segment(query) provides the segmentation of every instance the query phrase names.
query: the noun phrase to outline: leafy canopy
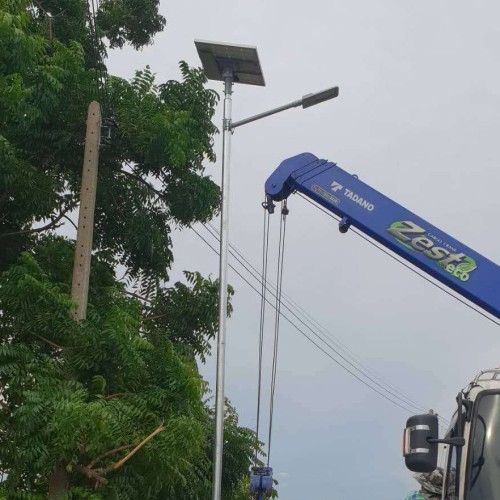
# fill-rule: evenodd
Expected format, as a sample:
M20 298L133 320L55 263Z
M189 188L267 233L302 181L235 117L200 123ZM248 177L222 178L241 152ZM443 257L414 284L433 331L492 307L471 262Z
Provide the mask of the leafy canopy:
M3 268L15 261L19 250L29 247L31 223L58 217L72 211L78 203L87 105L96 96L96 70L102 66L102 60L92 56L93 50L84 48L92 42L83 3L79 1L43 2L44 10L28 10L26 0L3 1L0 16L0 215L1 264ZM96 209L95 248L112 252L134 277L167 279L172 257L169 235L173 225L185 226L197 221L206 221L213 217L219 202L219 189L204 172L203 160L214 160L213 139L216 128L211 122L218 96L204 87L205 78L201 70L190 68L181 62L182 80L156 84L149 68L139 72L131 82L109 76L106 80L106 94L103 98L105 116L113 115L117 123L111 144L100 152L99 185ZM51 8L52 39L48 39L44 26ZM74 26L77 39L68 38ZM157 2L149 1L140 3L154 6ZM61 30L61 39L54 37Z
M173 260L170 232L197 222L209 221L217 212L220 190L204 171L203 162L214 159L213 138L217 130L211 122L218 96L206 88L203 73L181 62L181 80L157 83L150 68L138 72L132 82L105 74L104 45L143 47L166 25L155 0L102 0L97 7L95 30L91 28L87 2L79 0L0 0L0 453L1 493L8 499L72 498L77 499L207 499L210 495L214 418L207 386L199 374L195 358L206 359L217 328L217 282L194 272L185 273L185 282L170 284L168 273ZM53 233L78 206L87 106L96 97L103 103L104 116L116 119L111 143L101 150L95 220L94 247L87 321L75 323L68 312L74 306L69 296L75 242ZM255 447L255 433L238 425L237 413L227 404L223 489L226 500L247 497L244 483ZM118 266L126 275L125 283L114 275ZM104 75L105 87L96 85L96 76Z
M176 346L175 334L147 319L151 311L143 311L138 300L127 296L119 285L105 286L113 280L111 268L99 260L94 268L88 320L80 324L74 322L68 312L72 305L67 293L69 283L56 283L58 275L69 273L62 268L70 264L71 245L63 238L49 238L34 249L34 254L23 253L16 264L0 278L1 321L0 368L2 384L2 409L0 413L0 463L8 475L4 485L11 498L24 498L29 491L30 498L46 498L50 473L61 463L69 474L70 487L67 493L77 498L97 485L99 489L88 498L208 498L210 491L213 415L204 400L208 388L198 373L194 357ZM226 452L228 461L224 479L228 499L238 487L243 473L248 467L255 438L253 432L238 426L237 415L228 407ZM181 284L173 286L172 294L181 289L188 302L196 297L200 288L206 285L209 290L215 284L196 275L191 287ZM207 314L200 314L194 337L204 330L213 331L216 295L212 294L213 303ZM162 429L129 460L119 466L119 460L123 458L153 432Z

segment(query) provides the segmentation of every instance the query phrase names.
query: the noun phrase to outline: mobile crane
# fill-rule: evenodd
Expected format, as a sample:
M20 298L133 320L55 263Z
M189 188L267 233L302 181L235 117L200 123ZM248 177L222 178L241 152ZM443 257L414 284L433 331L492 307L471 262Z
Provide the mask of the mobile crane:
M494 263L363 182L358 177L343 170L334 163L320 159L308 152L284 160L265 183L266 202L264 207L273 214L276 202L285 200L294 192L301 193L340 218L339 229L344 234L352 226L442 283L495 318L500 319L500 267ZM439 440L438 416L432 413L412 416L407 421L404 436L403 454L407 468L416 472L431 472L437 468L438 444L444 444L447 449L441 500L500 500L500 369L492 369L480 373L467 388L457 395L457 408L445 437Z

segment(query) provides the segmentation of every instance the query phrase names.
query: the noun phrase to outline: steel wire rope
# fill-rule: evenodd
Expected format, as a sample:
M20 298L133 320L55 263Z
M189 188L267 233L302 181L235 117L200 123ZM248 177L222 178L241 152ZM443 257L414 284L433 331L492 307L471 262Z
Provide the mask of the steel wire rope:
M270 400L269 407L269 423L268 442L267 465L269 467L271 452L271 445L273 424L275 392L277 371L279 336L281 309L281 296L283 276L283 269L286 231L286 218L287 214L286 199L281 205L280 227L279 236L277 276L276 280L277 284L275 315L275 325L273 349L272 375L271 382Z
M439 289L455 299L498 326L500 326L500 322L490 316L481 310L476 308L465 300L451 292L451 291L438 283L435 282L426 276L422 274L408 264L404 262L387 250L383 248L362 233L356 228L351 226L351 230L357 235L408 269L413 272L418 276L430 283ZM320 205L308 199L306 196L299 192L297 192L299 196L315 207L320 209L324 213L338 222L341 219L329 212Z
M405 402L399 398L400 403L394 400L382 392L381 392L344 365L330 353L327 351L312 338L285 313L280 313L287 321L291 325L310 342L328 357L352 376L364 385L394 405L406 412L412 414L413 410L408 407L410 405L405 406ZM258 294L260 295L259 291L238 269L229 262L229 267L249 286ZM195 228L191 226L192 231L215 253L217 254L220 252L210 244ZM274 308L274 304L270 300L266 298L266 303ZM285 308L300 321L302 320L298 318L285 304ZM249 272L247 268L239 262L241 266ZM443 421L445 421L444 417L438 416ZM318 337L316 333L311 330L314 335Z
M348 359L323 338L301 318L294 312L293 307L288 306L286 303L282 305L293 316L317 338L345 362L367 379L384 391L402 403L413 409L413 411L417 411L426 413L427 409L417 403L412 402L411 398L405 397L404 398L399 396L390 390L390 387L387 383L386 386L379 383L367 374L363 369L349 361ZM233 254L233 257L241 264L253 278L258 280L259 278L252 274L252 273L240 259ZM277 295L277 291L273 293L273 288L269 287L270 292L276 299ZM209 232L214 238L218 238L218 236L213 234L209 231ZM448 421L441 416L442 421L447 423Z
M285 302L288 302L294 309L298 311L320 331L325 337L336 345L340 350L344 351L347 356L363 370L372 375L384 385L391 389L398 394L415 408L424 412L428 411L425 407L412 399L406 394L389 383L372 369L363 364L358 356L340 341L336 338L323 326L289 296L282 290L282 296ZM257 275L259 272L252 264L234 245L230 244L230 252L233 250L233 256L238 259L234 254L235 252ZM218 238L218 230L208 222L205 227L214 237ZM268 282L271 288L276 288L273 282L269 280Z
M261 288L261 306L260 313L259 336L259 353L258 376L257 406L256 417L256 443L255 450L254 465L257 465L258 459L260 420L261 395L262 377L263 345L264 334L265 312L267 285L268 251L269 245L269 219L270 215L267 210L264 210L263 238L262 261Z
M345 366L318 344L303 330L289 318L286 314L282 313L282 316L307 339L312 343L326 355L345 370L362 383L384 398L397 406L407 412L412 413L412 410L393 400L376 389ZM259 290L252 284L230 263L229 267L246 283L258 294L260 294ZM201 239L218 255L218 250L215 248L195 229L192 226L191 228L198 236ZM265 302L274 308L275 306L268 298Z
M339 356L363 376L372 382L386 392L408 406L409 406L418 411L427 412L427 409L417 403L413 404L411 403L412 399L408 397L402 398L388 389L389 385L386 387L378 383L372 378L367 375L363 370L354 365L335 349L297 315L292 308L284 304L284 307L309 330L325 345ZM233 254L233 256L247 271L254 279L260 279L255 277L250 270ZM448 422L444 417L440 417L443 422ZM218 237L208 231L214 238L218 238ZM269 290L272 290L271 286ZM275 293L273 296L276 297Z

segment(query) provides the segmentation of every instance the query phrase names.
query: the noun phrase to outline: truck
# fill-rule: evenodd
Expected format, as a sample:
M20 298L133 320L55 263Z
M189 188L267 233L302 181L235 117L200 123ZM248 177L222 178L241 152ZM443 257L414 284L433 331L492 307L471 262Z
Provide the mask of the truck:
M500 368L481 371L457 396L457 409L454 413L449 427L442 439L438 439L437 424L437 416L432 414L416 415L409 418L403 436L403 453L406 465L412 471L423 473L435 471L437 464L439 443L443 444L442 454L444 458L442 467L441 500L496 500L500 498Z
M298 192L339 218L339 231L346 234L352 226L367 237L443 285L496 322L500 317L500 266L488 259L365 183L356 176L345 171L333 162L318 158L310 153L303 153L283 161L265 182L266 199L264 206L271 214L275 211L275 202L285 201L292 194ZM443 474L440 495L441 500L500 500L500 369L489 369L478 374L468 386L456 396L457 406L449 428L443 437L439 438L439 417L432 412L412 416L407 420L403 436L403 456L408 469L417 473L431 473L438 468L438 450L444 450Z

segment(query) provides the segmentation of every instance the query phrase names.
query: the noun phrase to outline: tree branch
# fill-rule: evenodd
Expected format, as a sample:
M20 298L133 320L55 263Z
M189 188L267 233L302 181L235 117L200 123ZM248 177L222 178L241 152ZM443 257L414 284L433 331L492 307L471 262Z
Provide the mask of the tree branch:
M124 465L128 460L148 442L156 435L161 432L165 429L163 422L159 427L148 436L136 446L133 450L120 460L112 464L105 469L104 473L112 472L118 469Z
M78 229L78 227L73 220L66 215L63 215L63 218L67 219L73 226L77 231Z
M162 199L163 199L164 195L165 194L155 188L148 182L140 176L128 171L124 170L119 170L119 172L127 176L136 180L144 185Z
M51 229L59 227L58 223L64 216L67 211L71 209L69 207L65 209L60 211L59 215L51 220L51 222L39 228L25 230L7 233L0 234L0 239L24 234L37 233L45 231Z
M34 3L42 10L44 14L47 14L47 12L40 2L39 2L36 0L34 0Z
M130 395L130 393L117 393L101 398L104 400L109 400L120 397L125 397Z
M165 317L169 315L169 313L165 313L157 315L143 317L142 320L143 321L154 320L159 319Z
M57 344L42 336L35 333L32 333L33 336L39 339L55 348L60 349L64 349L64 347Z
M151 300L148 299L139 295L134 293L127 290L124 290L124 293L128 295L136 298L142 301L149 303L151 303Z
M111 450L97 457L91 462L87 465L87 469L92 469L96 464L97 463L103 459L120 452L126 449L133 447L133 446L134 445L130 444L128 445L124 445Z
M83 466L79 464L72 464L72 466L75 471L79 472L87 477L87 478L96 480L99 484L106 485L109 481L93 470L87 467Z

